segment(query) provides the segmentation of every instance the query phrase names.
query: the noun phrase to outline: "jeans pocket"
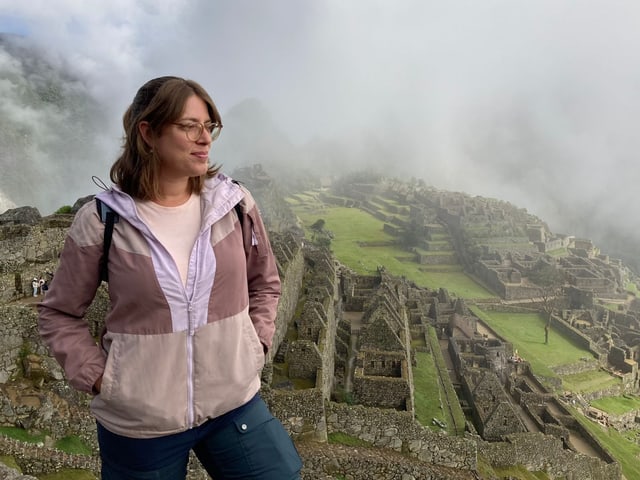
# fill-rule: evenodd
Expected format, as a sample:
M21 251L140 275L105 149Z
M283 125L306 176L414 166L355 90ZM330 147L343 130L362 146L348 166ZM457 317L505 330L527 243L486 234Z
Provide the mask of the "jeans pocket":
M264 475L264 478L291 479L302 467L302 462L293 442L288 433L279 420L272 415L264 402L260 400L253 405L245 412L233 421L238 435L238 439L244 450L248 465L252 468L256 475Z

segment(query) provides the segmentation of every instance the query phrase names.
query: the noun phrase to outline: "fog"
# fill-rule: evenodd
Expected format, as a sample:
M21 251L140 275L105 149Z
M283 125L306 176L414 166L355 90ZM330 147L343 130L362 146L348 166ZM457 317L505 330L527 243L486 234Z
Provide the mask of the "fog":
M208 89L223 115L248 101L264 106L275 150L300 161L323 158L312 151L314 145L324 145L328 173L371 165L393 176L421 178L434 187L507 200L546 220L553 231L589 237L621 249L619 238L638 246L640 223L634 203L640 173L634 161L640 141L635 122L640 116L640 28L640 5L637 1L489 0L450 1L408 0L233 0L178 0L87 2L65 0L19 2L0 0L0 31L17 34L41 49L52 65L70 73L75 85L97 104L95 120L100 126L90 146L65 155L69 173L84 176L65 192L68 203L94 190L88 179L92 173L105 177L119 147L122 114L140 85L153 76L171 74L196 79ZM250 160L247 148L230 139L266 138L255 121L226 123L213 157L228 170ZM2 74L0 88L5 117L12 99ZM0 74L17 68L9 55L0 55ZM44 186L37 206L47 214L44 198L49 194ZM53 150L49 162L60 162ZM75 134L66 143L81 141ZM291 144L283 150L282 140Z

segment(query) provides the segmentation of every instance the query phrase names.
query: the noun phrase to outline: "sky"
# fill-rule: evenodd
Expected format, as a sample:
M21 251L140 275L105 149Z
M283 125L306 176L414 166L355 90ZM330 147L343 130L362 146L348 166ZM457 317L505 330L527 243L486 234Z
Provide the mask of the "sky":
M121 116L141 84L152 77L169 74L192 78L205 85L223 114L246 99L257 99L269 110L275 123L295 144L304 145L319 139L336 139L388 169L390 175L418 177L434 187L507 200L546 220L554 232L606 237L610 232L640 240L640 221L635 209L640 170L635 162L640 143L636 122L640 117L640 3L635 0L325 0L111 0L107 2L83 2L79 0L0 0L0 31L22 34L43 47L53 62L63 65L84 81L89 93L104 107L104 144L118 148Z

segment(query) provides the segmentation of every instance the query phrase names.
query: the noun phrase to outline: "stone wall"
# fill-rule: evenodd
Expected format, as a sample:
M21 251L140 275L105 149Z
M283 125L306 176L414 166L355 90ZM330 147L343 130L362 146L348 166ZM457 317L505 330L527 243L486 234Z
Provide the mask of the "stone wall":
M504 435L522 432L526 430L510 402L497 374L487 369L474 369L468 368L461 374L462 382L462 390L473 411L473 417L476 428L485 440L494 441L501 439Z
M465 438L437 434L423 427L416 422L411 414L394 410L366 408L362 406L352 406L330 402L327 407L327 422L328 432L342 432L358 438L375 446L389 448L432 464L467 470L475 470L477 466L477 448L475 442Z
M301 314L295 319L298 337L289 343L286 358L290 377L310 379L322 390L324 398L329 398L333 388L336 357L336 342L340 312L342 308L341 298L338 292L339 285L336 268L330 253L326 250L309 247L304 249L305 263L311 266L305 269L307 279L304 285L304 303ZM302 275L294 280L302 284ZM323 380L318 386L318 380Z
M272 360L279 346L285 338L292 318L297 307L299 297L302 284L302 277L304 273L304 256L301 241L290 235L270 233L272 247L278 263L281 281L281 291L276 322L276 329L273 339L273 347L270 351L267 359Z
M408 410L411 404L410 400L411 392L410 384L406 372L406 360L403 365L405 373L404 378L398 378L383 376L373 376L365 375L362 368L356 368L353 380L353 391L356 401L365 406L376 406L386 408L392 408L402 410Z
M551 315L550 321L553 328L561 332L562 335L581 348L589 351L597 358L601 357L598 350L588 337L577 329L573 327L556 315Z
M479 442L477 451L493 465L497 466L524 465L530 472L544 471L553 478L563 478L569 480L583 480L587 479L610 480L621 479L621 473L619 465L615 463L607 464L595 458L576 454L563 448L561 440L547 435L535 433L509 435L504 442Z
M6 225L0 226L0 303L5 303L31 294L31 281L33 277L45 277L47 272L53 272L67 231L74 215L58 215L56 216L48 217L38 224L33 226L19 225Z
M298 390L278 390L264 387L261 394L275 416L279 418L294 439L299 440L312 440L322 442L327 442L327 429L324 394L320 388L314 388Z
M441 253L434 254L432 253L421 253L414 249L416 256L416 262L422 265L454 265L458 263L457 254L454 252L445 254Z
M573 375L585 372L598 370L601 366L598 361L585 358L584 360L572 364L568 364L552 367L553 371L558 375L562 376L569 375Z
M3 455L12 456L19 465L22 471L32 475L59 471L61 468L78 469L88 470L99 476L100 468L100 462L98 456L89 456L73 454L69 454L53 448L45 447L44 445L23 443L0 435L0 451Z

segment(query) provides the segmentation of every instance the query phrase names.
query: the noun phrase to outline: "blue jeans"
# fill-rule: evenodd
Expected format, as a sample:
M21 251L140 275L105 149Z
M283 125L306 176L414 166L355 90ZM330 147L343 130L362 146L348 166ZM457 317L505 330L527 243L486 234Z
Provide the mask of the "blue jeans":
M102 480L185 480L189 451L193 450L203 466L211 477L216 480L298 480L302 462L288 434L280 422L271 414L263 400L257 395L246 404L201 426L176 434L157 438L139 439L121 436L108 431L98 423L98 438L102 463Z

